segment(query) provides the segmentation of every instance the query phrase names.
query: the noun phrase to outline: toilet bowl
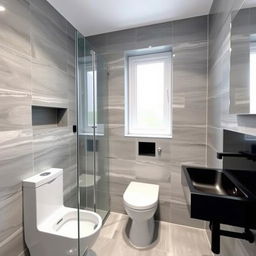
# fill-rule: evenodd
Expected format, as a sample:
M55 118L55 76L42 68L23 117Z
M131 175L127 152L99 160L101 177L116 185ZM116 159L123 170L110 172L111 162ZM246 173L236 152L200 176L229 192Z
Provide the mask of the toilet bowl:
M80 240L80 251L82 256L90 246L91 247L98 237L102 224L102 218L96 213L84 210L79 210L79 224L78 221L78 213L77 209L70 208L63 205L63 170L60 169L53 168L27 179L23 181L24 205L24 226L25 240L31 256L78 256L78 237ZM78 223L80 228L80 237L78 234Z
M124 193L123 198L124 206L126 211L128 215L132 220L131 225L127 237L132 245L137 248L145 248L151 245L153 241L154 232L155 224L154 219L154 215L158 207L159 187L158 185L136 182L131 182L128 186Z

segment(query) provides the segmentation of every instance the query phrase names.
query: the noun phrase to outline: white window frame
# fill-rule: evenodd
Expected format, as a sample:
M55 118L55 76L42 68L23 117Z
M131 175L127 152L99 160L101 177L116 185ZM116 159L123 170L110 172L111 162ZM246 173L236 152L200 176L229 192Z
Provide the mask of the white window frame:
M126 75L127 77L125 92L126 92L125 111L125 136L140 137L168 138L172 138L172 54L169 50L168 52L157 53L140 55L134 56L128 56L127 60L127 64L128 70ZM148 63L157 62L159 61L164 62L165 66L164 82L165 100L164 105L164 110L165 128L156 130L157 129L141 129L136 126L136 88L136 65L140 63Z

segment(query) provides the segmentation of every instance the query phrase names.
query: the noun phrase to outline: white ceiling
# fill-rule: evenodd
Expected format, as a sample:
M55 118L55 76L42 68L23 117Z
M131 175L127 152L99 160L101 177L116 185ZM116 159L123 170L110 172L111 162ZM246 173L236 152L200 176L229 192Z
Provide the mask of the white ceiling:
M213 0L46 0L51 4L79 31L86 36L98 34L130 28L159 23L167 21L176 20L208 14Z
M256 0L245 0L244 4L243 4L242 8L249 8L256 7Z

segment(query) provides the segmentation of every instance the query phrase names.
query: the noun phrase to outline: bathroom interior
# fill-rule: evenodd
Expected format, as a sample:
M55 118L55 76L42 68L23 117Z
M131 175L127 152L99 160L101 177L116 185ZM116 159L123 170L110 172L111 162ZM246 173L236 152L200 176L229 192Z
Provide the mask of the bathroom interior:
M256 26L256 0L125 0L121 1L107 0L0 0L0 256L153 256L256 256Z

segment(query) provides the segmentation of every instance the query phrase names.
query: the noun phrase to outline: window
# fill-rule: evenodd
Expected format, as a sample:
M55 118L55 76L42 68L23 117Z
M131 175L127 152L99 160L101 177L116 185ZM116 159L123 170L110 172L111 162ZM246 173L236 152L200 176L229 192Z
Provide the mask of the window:
M164 53L159 53L128 57L128 80L126 94L126 135L129 136L158 137L171 137L171 60L171 52L166 52Z
M87 116L87 130L92 130L94 123L94 117L95 119L95 123L97 123L97 101L97 97L94 96L94 93L97 95L97 87L95 87L95 92L94 92L93 77L93 71L88 71L87 74L87 111L88 109ZM94 101L95 103L95 111L96 113L94 113ZM95 77L97 77L96 74Z
M95 135L98 136L103 136L104 134L104 124L100 124L99 122L98 115L98 105L97 94L98 96L97 87L97 71L93 72L94 71L87 71L86 81L83 90L85 90L84 94L80 95L82 97L86 97L87 100L85 101L81 98L81 102L82 102L86 105L81 107L82 109L80 118L82 126L79 128L81 129L80 134L89 135L93 135L95 131ZM95 123L95 130L94 129L94 121ZM95 85L94 84L93 78L94 80L95 79ZM95 78L93 77L95 74Z

